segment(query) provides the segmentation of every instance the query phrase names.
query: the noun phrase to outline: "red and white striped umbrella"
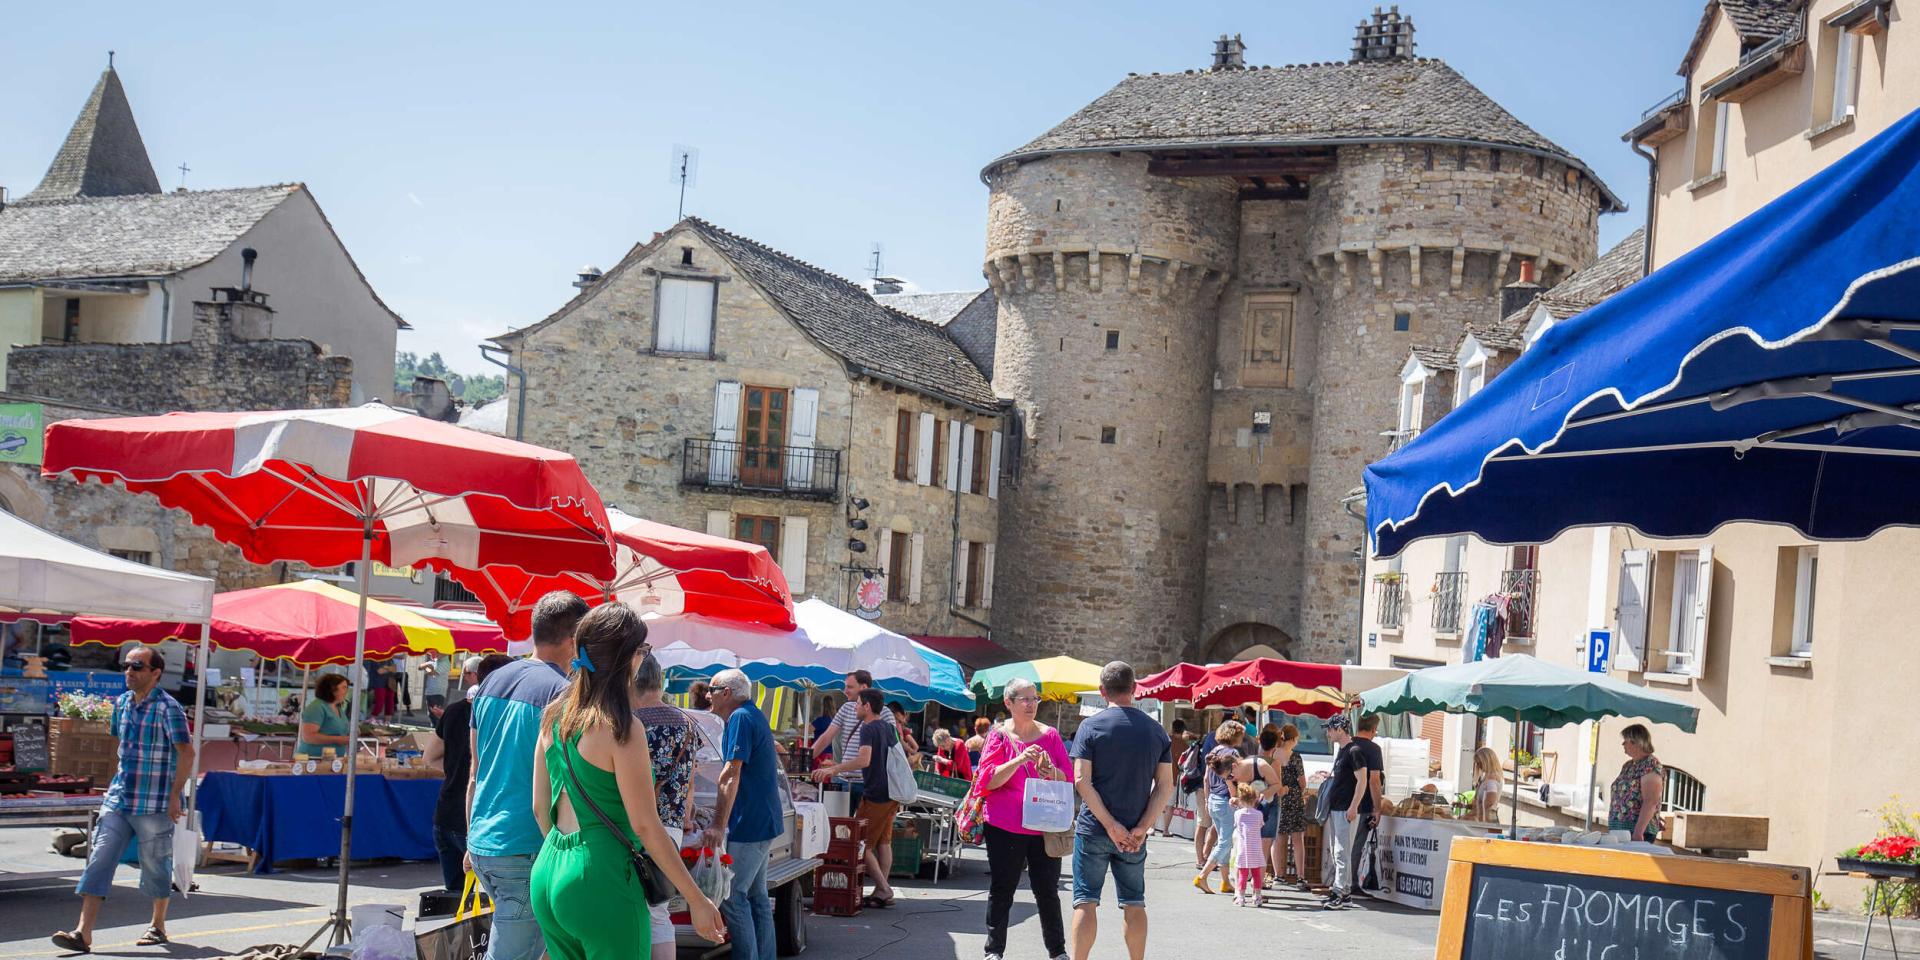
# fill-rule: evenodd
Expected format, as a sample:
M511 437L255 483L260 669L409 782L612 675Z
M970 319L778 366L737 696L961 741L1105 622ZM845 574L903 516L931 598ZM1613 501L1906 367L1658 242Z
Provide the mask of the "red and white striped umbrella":
M539 574L577 573L605 578L614 572L605 513L600 498L570 455L458 427L372 403L357 408L261 412L172 413L160 416L62 421L48 427L43 471L47 474L120 482L130 490L154 494L165 505L182 509L256 564L295 559L321 568L361 559L363 534L372 531L371 558L391 565L473 570L501 564Z

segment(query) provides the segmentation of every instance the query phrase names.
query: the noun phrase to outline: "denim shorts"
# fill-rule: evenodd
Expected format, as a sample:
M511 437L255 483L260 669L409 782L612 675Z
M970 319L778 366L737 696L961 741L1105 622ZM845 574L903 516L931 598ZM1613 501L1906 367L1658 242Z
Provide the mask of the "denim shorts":
M1098 904L1101 900L1107 874L1111 871L1115 883L1118 902L1123 907L1143 907L1145 900L1145 867L1147 852L1144 845L1140 850L1130 853L1120 851L1108 836L1103 833L1095 835L1076 834L1072 859L1072 902L1075 907L1085 904Z

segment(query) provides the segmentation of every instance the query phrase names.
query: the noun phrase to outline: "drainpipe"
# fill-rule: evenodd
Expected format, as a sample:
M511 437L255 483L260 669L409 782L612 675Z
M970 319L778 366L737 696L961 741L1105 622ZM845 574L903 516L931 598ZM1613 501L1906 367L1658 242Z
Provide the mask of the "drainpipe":
M1634 152L1648 161L1647 209L1645 217L1642 272L1642 277L1649 275L1651 270L1655 221L1655 200L1657 195L1658 169L1657 153L1649 150L1643 150L1639 142L1629 145Z
M161 342L169 342L171 326L171 297L170 278L162 277L159 281L162 294L161 334L160 338Z
M1365 632L1364 603L1366 592L1365 565L1368 555L1367 546L1369 539L1365 515L1354 511L1355 504L1364 502L1366 498L1365 489L1357 488L1341 499L1340 504L1347 515L1360 522L1362 531L1360 554L1361 572L1359 591L1360 595L1356 615L1355 645L1351 664L1360 665L1364 650Z
M505 370L518 379L518 387L515 411L514 440L523 440L526 393L526 375L524 370L492 355L491 351L504 351L499 347L481 343L479 349L485 360Z

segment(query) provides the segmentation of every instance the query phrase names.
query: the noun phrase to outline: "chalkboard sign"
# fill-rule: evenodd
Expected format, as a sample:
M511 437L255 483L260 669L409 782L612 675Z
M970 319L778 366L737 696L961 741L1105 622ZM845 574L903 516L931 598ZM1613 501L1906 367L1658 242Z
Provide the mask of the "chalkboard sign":
M1563 874L1496 866L1479 866L1473 874L1462 958L1481 960L1767 960L1773 898L1764 894L1683 886L1612 877Z
M1452 840L1435 960L1802 960L1811 955L1811 870L1801 867L1749 863L1631 850L1461 837Z
M47 728L44 723L28 723L12 728L14 769L23 772L38 772L48 770L50 759Z

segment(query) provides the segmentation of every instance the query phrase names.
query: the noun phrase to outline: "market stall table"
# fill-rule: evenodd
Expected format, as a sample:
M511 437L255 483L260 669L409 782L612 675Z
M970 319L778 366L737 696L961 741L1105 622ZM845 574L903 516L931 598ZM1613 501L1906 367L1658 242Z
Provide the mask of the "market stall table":
M345 774L253 775L209 771L201 781L201 815L205 841L239 843L255 853L255 873L271 873L275 862L296 859L318 859L339 854L338 823L346 786ZM356 828L351 842L354 859L390 858L433 861L438 855L432 839L432 819L442 779L398 779L362 772L356 782Z

